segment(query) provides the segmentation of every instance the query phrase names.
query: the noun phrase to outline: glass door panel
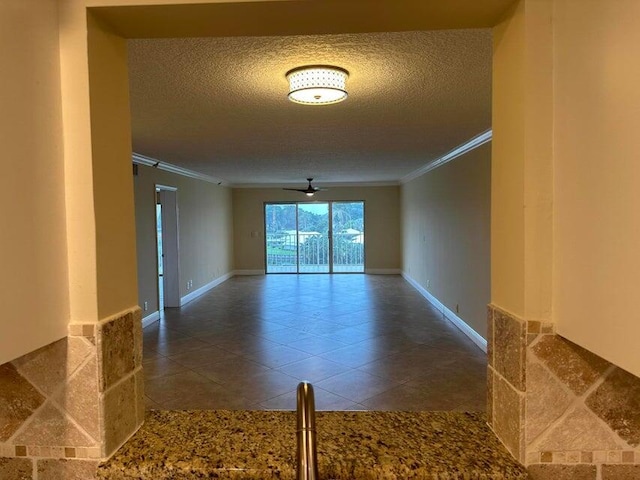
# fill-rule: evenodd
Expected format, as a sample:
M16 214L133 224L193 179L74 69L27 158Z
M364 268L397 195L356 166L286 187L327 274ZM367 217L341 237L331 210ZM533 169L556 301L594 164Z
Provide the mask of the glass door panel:
M265 210L266 273L297 273L298 269L298 261L297 254L298 248L297 223L297 204L266 204Z
M265 204L265 233L266 273L364 273L364 201L350 202L292 203Z
M298 239L299 273L329 273L330 269L329 263L330 257L329 230L329 203L300 203L298 206Z
M364 202L332 202L332 208L333 272L338 273L344 273L348 272L359 273L364 272Z

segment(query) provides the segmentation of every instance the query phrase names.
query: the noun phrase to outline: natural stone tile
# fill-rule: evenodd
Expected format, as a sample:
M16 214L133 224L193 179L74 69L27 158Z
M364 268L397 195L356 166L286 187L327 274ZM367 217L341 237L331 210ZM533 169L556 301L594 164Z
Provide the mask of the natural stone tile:
M554 324L552 323L548 323L544 322L546 323L541 323L541 333L546 334L553 334L554 332Z
M107 392L104 397L104 417L105 439L105 447L107 456L114 452L130 435L134 433L138 425L137 420L137 416L135 388L135 377L131 376Z
M542 322L538 321L529 320L528 322L527 320L527 333L533 334L537 334L541 332L541 323Z
M544 463L551 463L553 460L553 452L542 452L540 458L541 456L541 462Z
M27 454L22 456L38 457L42 457L42 451L41 447L37 446L28 446L27 449Z
M525 388L525 370L524 366L526 343L526 323L501 311L496 309L494 312L494 349L493 353L494 359L494 368L510 383L517 389L523 391Z
M581 451L581 463L593 463L593 452L587 452L583 451L582 453Z
M14 361L16 368L34 385L47 395L51 395L84 361L95 349L81 337L66 337L58 341L41 348Z
M87 457L91 459L98 459L102 458L102 454L101 449L100 447L93 447L87 449Z
M11 363L0 365L0 443L8 440L45 400L45 399L16 369Z
M530 480L595 480L597 473L596 465L570 465L540 464L538 465L532 465L527 468Z
M487 311L487 360L489 365L492 366L494 365L494 359L493 355L494 349L494 339L493 335L494 329L494 319L493 314L494 310L492 306L488 306Z
M607 457L607 463L621 463L622 461L622 452L618 450L613 450L615 451L609 451Z
M98 335L98 348L101 356L100 369L101 391L105 391L130 373L135 369L136 363L134 324L134 314L131 312L123 316L100 325Z
M605 380L600 387L587 398L586 404L622 438L628 442L632 447L640 447L640 379L617 367Z
M72 336L83 336L83 325L81 324L69 324L68 327L68 334Z
M141 425L144 421L145 411L145 407L144 382L144 377L143 370L141 369L136 372L135 377L135 384L136 406L135 404L136 411L136 415L137 425Z
M495 375L494 387L494 401L493 426L495 432L516 459L523 461L524 450L523 445L523 433L524 401L523 397L514 388L498 375Z
M593 453L593 463L606 463L607 459L607 452L605 451L596 451L594 452Z
M580 463L581 453L582 452L576 451L572 451L570 452L566 452L566 457L567 463Z
M142 366L143 356L143 340L142 317L142 313L140 309L138 309L133 312L133 323L134 345L134 364L136 368Z
M568 463L566 457L566 453L564 452L553 452L553 458L552 463L557 464L563 464Z
M50 457L55 458L64 458L64 447L60 447L54 446L56 447L50 447Z
M525 465L536 464L541 463L540 452L536 451L527 451L526 454L526 458Z
M525 438L526 444L530 444L536 438L565 412L572 400L571 396L567 393L555 378L545 370L545 368L538 364L530 362L528 364L526 383L526 400L527 404L526 413L526 434Z
M46 459L37 461L38 480L91 480L97 478L98 461L83 460L47 459Z
M573 343L557 335L545 335L531 348L538 358L566 385L577 395L582 395L606 371L610 364L596 355Z
M640 479L640 464L632 465L608 465L604 464L606 465L602 465L602 480L636 480Z
M0 458L0 479L5 480L32 480L32 476L33 468L31 459L17 458Z
M23 445L54 446L90 446L94 443L86 437L71 421L56 408L51 403L47 403L37 412L26 426L15 438L15 443Z
M584 407L577 407L563 419L545 432L544 438L538 445L541 450L550 451L563 451L580 450L584 451L593 450L618 450L619 446L613 433L604 427L594 414Z
M493 383L494 381L494 375L493 370L489 365L487 368L487 421L490 426L494 425L493 424L493 415L494 393Z
M97 443L101 437L100 432L100 418L99 401L97 359L94 354L93 357L69 382L64 389L59 392L54 398L57 403L62 406Z
M635 461L635 452L633 451L623 451L622 454L622 462L625 463L634 463Z

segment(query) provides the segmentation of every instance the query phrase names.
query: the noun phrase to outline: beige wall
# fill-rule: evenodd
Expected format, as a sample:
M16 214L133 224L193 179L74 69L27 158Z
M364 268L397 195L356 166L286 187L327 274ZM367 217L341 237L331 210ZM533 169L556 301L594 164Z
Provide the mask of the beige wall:
M554 77L555 81L554 138L554 317L560 334L640 377L640 316L634 302L638 297L640 282L640 146L638 131L640 124L640 65L637 60L640 41L640 4L637 0L595 1L562 0L557 2L554 21L555 29Z
M376 187L332 188L325 192L318 193L314 197L315 201L361 200L365 202L365 270L400 270L400 254L399 187L391 186L388 187ZM300 193L271 188L261 189L238 188L233 190L235 259L235 270L265 270L264 248L264 202L305 201L306 197ZM259 232L258 236L252 237L251 232Z
M0 236L0 262L3 274L0 278L0 365L66 335L69 312L65 218L64 183L57 9L55 0L10 0L0 2L0 63L3 67L0 97L0 144L2 148L2 188L0 194L3 227Z
M130 172L131 156L130 124L126 59L126 43L122 38L112 33L109 27L89 14L81 3L71 2L59 2L60 65L64 132L66 209L69 275L70 318L72 323L96 322L119 312L124 312L137 303L135 244L135 227L133 211L133 190Z
M520 2L505 19L493 29L494 44L493 55L492 121L493 135L492 149L491 240L491 301L519 315L524 315L524 220L523 216L524 190L524 93L522 89L524 70L524 2Z
M492 303L503 309L530 320L551 321L552 275L552 190L553 168L552 140L553 136L552 17L553 0L518 1L494 29L493 86L492 202L491 237Z
M148 309L143 316L158 310L157 283L155 206L155 184L177 187L180 261L180 295L184 296L193 291L232 271L233 247L233 229L231 195L231 189L203 181L174 174L147 166L138 166L138 176L134 177L135 193L135 208L137 239L139 304L143 307L144 301L148 301ZM185 284L189 280L193 280L193 288L188 291Z
M126 40L112 33L106 25L89 15L88 20L89 69L91 120L91 139L93 174L93 193L95 228L98 318L102 319L123 311L136 304L137 299L136 280L136 258L133 186L131 171L131 132L129 111L128 74L126 59Z
M486 307L490 300L490 231L491 149L490 144L485 144L462 156L403 185L402 198L403 271L454 312L459 304L458 316L486 339Z

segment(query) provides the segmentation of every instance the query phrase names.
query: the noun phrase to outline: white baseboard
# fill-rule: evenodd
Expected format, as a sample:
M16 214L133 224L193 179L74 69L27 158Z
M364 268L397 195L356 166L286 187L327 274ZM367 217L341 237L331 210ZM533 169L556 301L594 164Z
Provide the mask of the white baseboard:
M423 296L439 310L443 313L443 316L463 332L468 337L482 350L486 353L487 351L487 341L477 332L463 320L443 304L435 297L425 289L416 281L404 272L402 272L403 278L409 283Z
M257 275L265 275L265 271L263 270L234 270L233 275L243 276L250 275L248 276Z
M159 320L160 318L160 312L156 311L142 318L142 327L144 328Z
M398 275L402 273L400 269L365 269L365 274L380 275Z
M198 297L229 279L234 275L234 272L230 272L217 278L205 285L197 289L186 295L180 299L180 306L184 305Z

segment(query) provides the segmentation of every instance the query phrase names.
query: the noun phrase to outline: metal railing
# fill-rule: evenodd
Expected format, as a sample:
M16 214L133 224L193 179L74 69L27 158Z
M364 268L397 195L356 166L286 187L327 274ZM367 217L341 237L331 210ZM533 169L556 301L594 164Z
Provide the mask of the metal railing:
M303 270L305 267L322 266L328 267L332 250L334 271L356 271L364 269L364 234L338 233L333 234L333 244L331 249L328 236L317 233L300 232L296 235L295 233L266 234L267 267L275 267L277 272L284 268L286 271L295 270L299 265Z
M313 386L308 382L300 382L297 388L297 480L318 480L318 474L316 444L315 411L315 404Z

